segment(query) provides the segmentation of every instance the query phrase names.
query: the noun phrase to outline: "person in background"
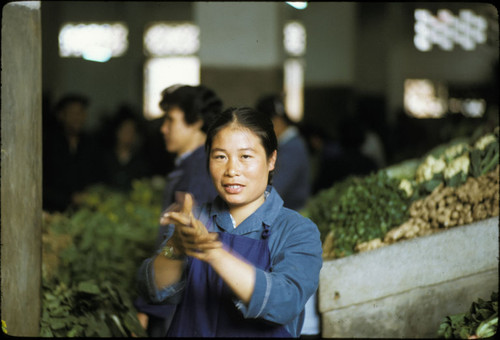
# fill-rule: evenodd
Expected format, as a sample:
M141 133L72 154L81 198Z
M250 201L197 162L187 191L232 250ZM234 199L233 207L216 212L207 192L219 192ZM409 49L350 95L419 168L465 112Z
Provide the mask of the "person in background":
M261 112L269 116L273 122L274 130L278 139L278 145L279 153L273 183L274 186L284 201L285 207L298 211L304 207L306 202L309 197L311 189L310 176L310 166L307 146L301 135L299 130L287 115L282 97L278 95L266 95L258 100L256 104L256 109Z
M55 117L53 129L43 131L43 209L49 212L62 212L79 204L81 200L83 190L92 184L99 182L101 178L101 170L99 166L101 159L95 136L83 130L86 120L89 101L86 97L78 94L68 94L60 99L54 110Z
M275 173L273 176L273 185L283 199L285 207L298 211L304 207L311 192L310 162L307 145L300 134L299 130L289 118L285 109L283 98L278 95L267 95L260 98L256 104L256 109L268 116L272 121L276 135L278 139L278 146L279 154L277 161ZM320 332L320 321L316 306L317 293L315 292L308 301L305 308L305 318L303 334L312 335L318 335Z
M152 172L149 160L145 155L143 144L143 120L128 106L122 104L112 118L103 124L102 138L104 146L103 167L103 179L104 183L113 189L118 191L127 192L132 189L132 180L151 176Z
M155 255L145 260L138 271L139 289L144 298L157 303L172 303L178 306L167 337L299 337L304 317L304 304L317 289L322 261L322 251L318 228L312 221L283 206L283 201L271 183L277 155L277 140L269 117L251 108L230 108L220 114L208 131L206 140L207 166L218 195L211 203L195 206L189 193L176 211L169 211L162 216L161 222L169 225L169 230Z
M215 117L221 112L223 103L214 91L202 85L196 86L183 86L175 85L163 90L160 106L165 113L164 121L161 130L163 134L167 151L176 155L175 162L175 168L167 175L167 182L164 192L162 208L165 209L175 202L175 192L188 192L192 194L197 202L201 204L211 200L217 195L206 169L199 167L200 162L205 162L206 158L204 147L208 127Z
M165 113L164 120L161 130L163 134L167 151L176 155L174 168L167 176L163 197L162 210L166 210L176 203L176 192L189 192L197 203L201 204L213 200L217 194L207 170L204 166L207 160L204 146L208 127L215 117L221 112L223 103L214 91L204 86L173 85L162 92L162 98L159 104L161 108ZM157 337L164 336L168 328L176 305L156 305L148 303L140 297L136 301L136 307L140 313L138 317L150 336ZM159 236L163 234L167 226L160 226ZM161 241L160 236L156 245Z
M362 153L361 147L365 139L365 134L364 125L354 116L346 116L341 119L339 123L340 144L341 148L340 152L333 158L325 159L320 166L320 170L314 188L316 192L321 190L330 188L334 184L343 180L352 175L365 176L379 169L374 160Z

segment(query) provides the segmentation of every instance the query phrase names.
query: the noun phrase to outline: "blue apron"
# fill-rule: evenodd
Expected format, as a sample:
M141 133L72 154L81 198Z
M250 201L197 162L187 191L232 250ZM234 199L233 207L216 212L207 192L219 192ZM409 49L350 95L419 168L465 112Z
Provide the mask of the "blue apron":
M206 262L190 257L188 263L189 270L187 274L185 291L172 321L167 337L292 337L283 325L272 323L263 319L245 319L235 305L233 301L236 297L218 274ZM262 234L262 238L257 240L242 236L225 233L219 233L219 238L230 251L236 252L256 267L266 271L270 270L270 252L268 246L269 227L265 225Z

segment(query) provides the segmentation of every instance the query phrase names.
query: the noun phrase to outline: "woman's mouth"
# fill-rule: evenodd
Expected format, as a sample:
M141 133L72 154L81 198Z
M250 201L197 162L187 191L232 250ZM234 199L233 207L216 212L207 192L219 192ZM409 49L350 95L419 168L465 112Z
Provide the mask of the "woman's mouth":
M229 194L237 194L239 193L243 190L244 186L240 184L226 184L224 185L223 186L225 191Z

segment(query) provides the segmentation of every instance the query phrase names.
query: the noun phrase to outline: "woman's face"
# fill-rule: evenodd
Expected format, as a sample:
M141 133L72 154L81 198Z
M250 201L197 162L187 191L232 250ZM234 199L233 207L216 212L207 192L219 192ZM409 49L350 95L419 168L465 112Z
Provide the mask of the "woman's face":
M268 181L269 171L274 169L276 158L276 150L268 160L264 148L258 136L244 127L230 125L219 131L215 136L212 142L212 146L209 157L209 167L211 176L216 189L222 199L226 201L230 208L237 207L245 207L257 209L264 201L264 194Z
M200 124L196 124L188 125L185 121L183 111L177 107L173 107L166 113L164 121L161 127L161 131L164 137L167 151L180 155L190 150L194 134L200 130Z

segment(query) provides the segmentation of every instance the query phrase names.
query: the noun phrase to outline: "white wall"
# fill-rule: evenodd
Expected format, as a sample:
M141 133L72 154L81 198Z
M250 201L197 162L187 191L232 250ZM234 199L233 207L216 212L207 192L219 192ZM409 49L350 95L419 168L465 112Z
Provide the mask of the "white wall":
M306 86L341 85L353 85L354 80L355 62L354 55L355 51L356 31L356 23L355 19L357 3L351 2L311 2L306 9L299 13L301 19L305 23L307 34L307 42L305 82Z
M202 65L210 67L221 67L225 68L236 67L252 68L259 67L271 67L280 65L281 61L282 39L282 29L278 21L278 6L284 5L279 2L245 2L195 2L194 7L194 18L200 29L200 39L201 43L199 55Z

